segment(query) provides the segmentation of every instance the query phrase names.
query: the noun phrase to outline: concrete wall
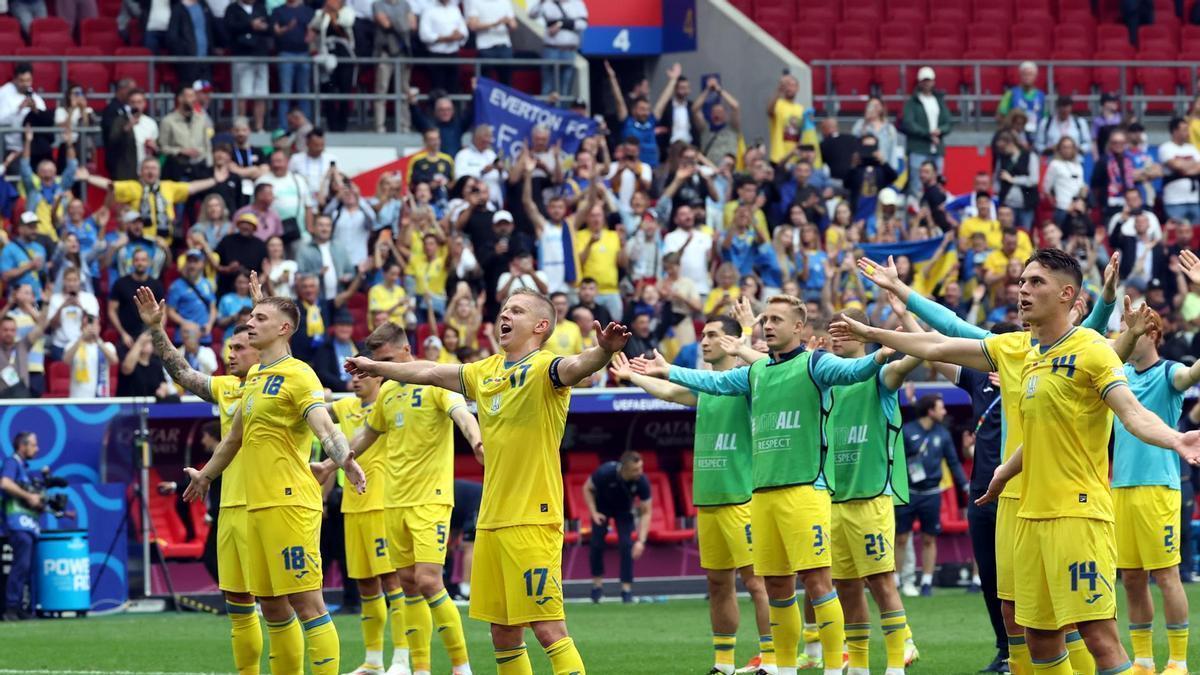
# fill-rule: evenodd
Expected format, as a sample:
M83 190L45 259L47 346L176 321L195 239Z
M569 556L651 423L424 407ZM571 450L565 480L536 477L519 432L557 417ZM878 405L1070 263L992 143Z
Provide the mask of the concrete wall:
M798 79L800 86L800 101L811 108L811 69L794 54L763 31L725 0L696 0L697 51L662 55L657 61L651 75L652 92L656 95L666 83L665 71L671 63L679 62L693 84L693 93L700 88L699 75L707 73L720 73L724 88L736 98L741 106L743 134L748 144L759 138L768 140L768 122L766 106L785 68Z

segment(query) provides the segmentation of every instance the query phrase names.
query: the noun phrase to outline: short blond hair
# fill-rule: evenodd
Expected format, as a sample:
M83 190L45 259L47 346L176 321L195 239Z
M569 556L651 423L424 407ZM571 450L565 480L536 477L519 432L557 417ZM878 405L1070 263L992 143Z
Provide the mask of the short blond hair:
M799 298L795 296L786 294L779 294L771 296L766 300L767 304L781 304L788 305L792 310L798 314L802 323L807 323L807 308L804 302Z
M555 330L557 321L557 313L554 308L553 304L547 296L534 289L524 287L515 290L511 293L506 301L507 302L518 296L528 296L534 298L539 306L542 310L542 318L548 319L549 325L549 329L543 338L542 345L548 340Z

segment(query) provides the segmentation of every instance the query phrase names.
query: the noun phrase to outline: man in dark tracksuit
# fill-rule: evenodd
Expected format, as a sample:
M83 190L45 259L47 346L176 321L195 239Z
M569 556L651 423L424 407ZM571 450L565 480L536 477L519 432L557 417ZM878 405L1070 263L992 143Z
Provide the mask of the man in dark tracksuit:
M592 601L599 602L603 594L604 552L609 519L615 520L620 556L620 577L623 603L632 603L633 561L640 557L644 550L651 517L651 486L644 474L643 461L639 453L627 450L620 461L605 462L590 476L583 489L584 500L589 509L592 522L590 546L590 563L593 580ZM631 541L634 524L633 509L637 499L638 520L637 541Z

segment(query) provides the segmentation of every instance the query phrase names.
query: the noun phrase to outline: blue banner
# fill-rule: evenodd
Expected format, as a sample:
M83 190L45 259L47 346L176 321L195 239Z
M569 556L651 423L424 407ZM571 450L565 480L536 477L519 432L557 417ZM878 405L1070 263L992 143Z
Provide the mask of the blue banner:
M944 240L941 236L924 240L893 243L861 244L857 247L862 250L863 255L881 264L886 262L888 256L906 256L912 264L931 260Z
M595 120L554 107L525 94L481 76L478 80L475 95L474 116L476 124L487 124L493 126L496 151L502 156L514 157L521 153L528 142L534 127L541 125L549 128L551 145L561 141L563 153L572 155L576 152L582 139L596 133L598 125Z

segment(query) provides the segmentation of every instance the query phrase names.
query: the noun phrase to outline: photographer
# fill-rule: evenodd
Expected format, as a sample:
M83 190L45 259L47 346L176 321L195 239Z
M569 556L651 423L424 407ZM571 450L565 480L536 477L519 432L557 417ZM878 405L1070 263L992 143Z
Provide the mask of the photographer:
M31 618L32 613L21 606L28 585L31 597L34 555L39 534L38 516L45 506L42 492L35 488L27 463L38 453L38 442L35 434L28 432L19 432L13 440L14 454L6 459L0 472L0 494L4 508L5 523L13 556L6 589L3 620L12 621Z

